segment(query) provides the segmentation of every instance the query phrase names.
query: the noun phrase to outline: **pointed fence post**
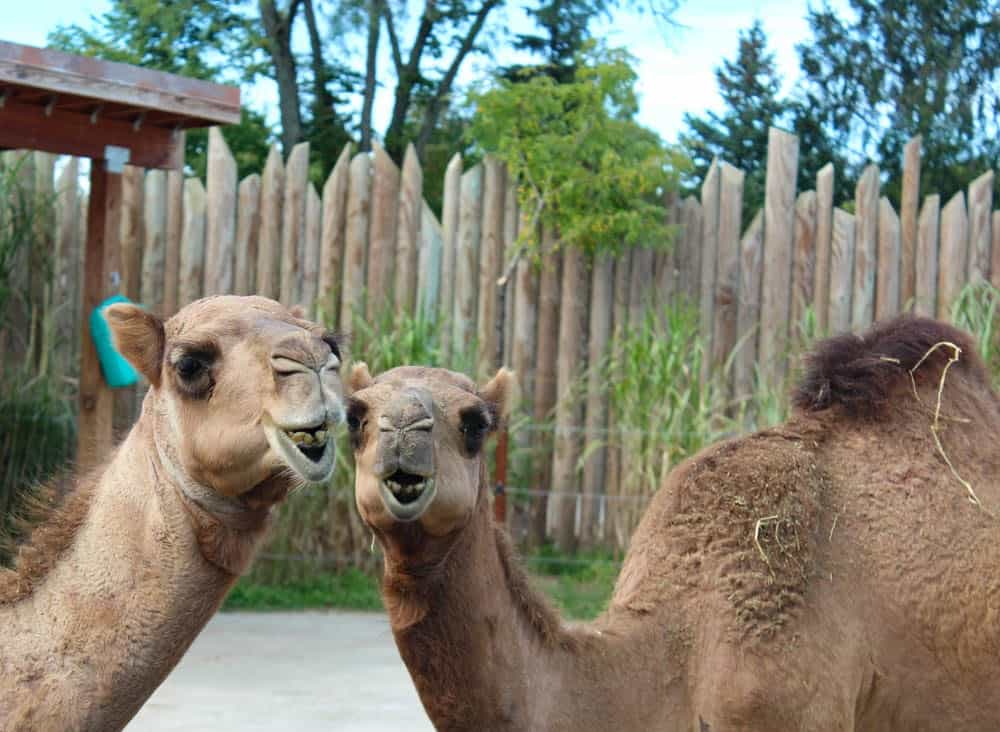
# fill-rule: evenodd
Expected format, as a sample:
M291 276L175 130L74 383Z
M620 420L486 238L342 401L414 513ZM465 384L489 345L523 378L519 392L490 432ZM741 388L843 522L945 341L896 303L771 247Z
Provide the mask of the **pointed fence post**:
M903 150L903 164L900 221L900 293L901 307L907 310L913 310L916 293L916 271L919 261L917 255L919 193L922 137L916 136L907 142Z
M703 238L702 230L703 226L701 204L692 196L682 200L681 217L681 229L677 264L681 295L693 306L699 306L701 299L701 246Z
M164 275L164 315L170 317L178 311L180 256L183 226L184 176L182 170L172 170L167 172L167 203ZM183 149L183 140L180 145Z
M737 356L734 361L734 395L736 399L748 402L752 399L756 386L762 276L763 230L763 211L758 211L740 241L740 273L738 295L738 315L737 328L739 336Z
M287 162L284 181L283 213L281 235L281 254L280 301L288 307L301 304L302 286L301 257L304 251L307 202L308 174L310 147L307 141L294 146Z
M700 250L700 334L705 347L705 357L702 363L701 381L706 383L712 367L715 291L715 286L718 251L719 206L721 173L718 161L713 159L701 189L702 235Z
M396 250L395 299L397 311L414 312L416 304L421 221L423 198L423 175L413 144L408 144L405 153L400 185Z
M255 278L257 269L260 234L261 192L261 176L252 173L239 183L237 197L238 201L235 243L235 254L234 293L240 295L252 295L256 290Z
M975 284L990 280L991 273L991 235L990 231L994 177L993 171L987 171L971 182L968 187L969 266L968 282Z
M418 280L417 285L418 310L422 317L431 322L436 322L438 314L438 300L441 287L441 264L443 244L442 230L441 226L429 205L423 201L420 228L421 244L419 248Z
M855 242L854 281L852 299L852 330L859 332L868 327L874 319L875 285L877 266L877 232L879 185L879 168L874 165L869 165L865 169L856 188L855 201Z
M769 131L764 216L764 229L763 274L759 355L761 376L765 385L775 389L783 383L787 370L787 351L789 330L792 257L794 241L796 184L799 142L795 136L772 127Z
M807 310L814 301L814 295L816 252L816 222L817 196L814 191L804 191L797 197L795 209L796 213L792 269L791 300L790 312L792 341L797 348L802 346L805 342L807 334L803 329Z
M351 330L353 317L356 312L363 316L366 310L366 268L368 235L370 211L370 157L364 153L359 153L351 160L346 215L345 249L343 263L342 295L340 309L340 328L344 333Z
M180 259L180 284L179 307L183 307L202 297L206 220L206 193L201 181L195 178L185 180L184 201L184 210Z
M881 320L892 317L901 311L901 280L900 275L901 267L900 254L901 250L900 221L888 199L882 196L879 206L878 241L878 271L876 280L875 319Z
M343 265L343 260L345 253L347 203L350 180L351 144L347 143L324 185L322 201L322 219L318 291L322 322L331 327L339 322L339 311Z
M813 289L814 296L813 305L816 318L817 330L819 334L826 334L829 328L828 319L830 292L830 268L833 220L833 191L835 171L833 164L827 163L816 175L816 227L815 232L816 246L815 273Z
M855 217L840 208L835 208L833 214L833 223L830 274L830 291L828 321L830 334L839 334L851 329L855 236Z
M960 191L954 195L941 211L940 235L938 269L938 297L936 317L941 320L950 320L951 309L962 289L967 278L969 254L968 239L968 222L964 194Z
M489 154L484 161L482 221L479 267L477 329L479 341L477 371L480 376L487 376L496 366L496 354L499 341L497 329L497 319L503 314L498 312L499 296L497 281L501 277L504 258L504 240L503 231L506 188L506 170L502 162Z
M935 317L937 312L940 211L940 195L934 194L926 197L919 217L915 269L914 312L922 317Z
M726 362L736 345L738 312L737 308L740 247L740 232L743 200L744 172L726 163L720 165L720 193L718 211L717 246L717 257L714 302L714 319L711 362L712 371L725 383L724 398L731 395L731 375L722 373Z
M209 142L207 176L207 214L205 252L205 286L204 291L206 295L232 293L234 278L235 218L237 175L236 163L219 129L213 126L209 131Z
M483 165L479 164L462 175L461 182L461 201L454 276L455 285L454 308L452 320L452 356L463 352L475 360L475 351L468 350L478 348L475 329L477 322L477 291L479 287L479 264L482 216Z
M280 298L281 278L281 238L285 172L282 160L276 146L272 145L269 151L261 181L260 230L259 237L256 282L256 291L259 295L273 299Z
M143 219L143 206L145 195L144 182L145 172L142 168L126 165L121 176L122 180L120 230L120 261L121 293L137 303L141 297L141 282Z
M320 260L322 203L314 185L310 182L307 187L306 202L306 222L304 231L301 268L301 285L300 302L306 309L307 317L315 320L318 295L318 285Z
M147 309L162 317L166 315L164 311L164 271L167 217L166 172L162 170L150 170L146 175L145 184L142 227L143 231L142 242L142 270L140 294L140 300Z
M447 357L451 352L451 336L455 302L455 282L456 258L461 200L462 158L457 152L450 160L445 173L442 210L442 249L440 309L443 316L442 341L442 351Z
M387 303L394 303L393 294L396 251L396 234L400 181L400 172L388 154L381 146L373 144L374 155L372 173L371 212L367 280L367 302L369 319L375 318Z

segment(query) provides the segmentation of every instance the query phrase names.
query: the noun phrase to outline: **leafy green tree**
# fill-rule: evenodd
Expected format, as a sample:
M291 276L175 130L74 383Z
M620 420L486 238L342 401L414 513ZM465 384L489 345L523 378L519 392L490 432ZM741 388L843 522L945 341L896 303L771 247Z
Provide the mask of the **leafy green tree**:
M995 0L850 0L853 18L841 18L827 2L807 14L813 37L798 47L804 78L800 101L831 141L842 149L851 150L856 165L871 157L889 171L889 194L898 200L902 149L909 137L923 135L922 189L946 194L964 188L974 176L995 165L1000 153L1000 14Z
M88 29L77 25L59 26L48 36L51 46L74 53L102 58L196 78L227 83L237 83L243 78L244 70L258 63L253 52L253 25L226 0L178 0L164 4L157 0L112 0L110 10L92 19L92 28ZM240 175L261 171L273 135L262 114L244 108L240 124L222 127L222 132L236 159ZM196 174L204 177L207 151L207 130L193 130L187 135L186 160Z
M697 191L705 177L713 158L717 157L741 169L746 173L743 203L743 219L746 224L752 215L763 206L769 127L789 125L791 104L780 97L781 78L777 71L774 55L767 47L767 38L760 21L756 21L748 30L740 32L736 58L724 61L716 70L718 88L725 107L720 114L709 110L703 118L686 113L684 118L687 129L680 137L681 145L692 161L692 171L684 181L689 191Z
M499 76L490 87L471 96L476 109L470 128L470 137L482 150L495 153L507 163L510 174L518 181L520 205L534 221L550 225L559 232L562 243L593 253L598 250L615 252L631 245L660 243L668 239L663 201L666 191L675 189L682 157L665 146L656 134L635 122L636 111L634 58L622 49L608 49L591 43L579 57L573 81L561 85L548 75L534 75L520 83ZM536 226L522 228L522 245L537 253Z

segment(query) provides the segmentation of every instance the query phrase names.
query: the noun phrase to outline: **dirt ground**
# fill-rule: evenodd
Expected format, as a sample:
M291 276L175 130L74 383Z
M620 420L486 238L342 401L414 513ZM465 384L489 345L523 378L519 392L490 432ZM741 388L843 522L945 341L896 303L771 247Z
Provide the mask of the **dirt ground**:
M266 730L387 732L432 730L392 639L384 614L344 612L300 612L292 613L221 613L206 626L185 657L127 728L127 732L197 730L254 732Z

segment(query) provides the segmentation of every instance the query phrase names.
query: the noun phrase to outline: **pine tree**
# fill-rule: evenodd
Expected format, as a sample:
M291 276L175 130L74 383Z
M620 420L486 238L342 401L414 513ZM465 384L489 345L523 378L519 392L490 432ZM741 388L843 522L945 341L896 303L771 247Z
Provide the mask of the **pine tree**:
M774 55L767 49L767 37L759 20L740 34L736 58L724 61L716 71L718 87L725 106L721 113L710 111L702 118L686 113L685 120L688 130L681 135L681 145L693 162L693 170L684 182L689 191L693 191L700 187L713 158L717 157L743 170L746 174L743 204L744 225L763 204L769 126L790 125L791 104L779 97L781 78L777 72Z

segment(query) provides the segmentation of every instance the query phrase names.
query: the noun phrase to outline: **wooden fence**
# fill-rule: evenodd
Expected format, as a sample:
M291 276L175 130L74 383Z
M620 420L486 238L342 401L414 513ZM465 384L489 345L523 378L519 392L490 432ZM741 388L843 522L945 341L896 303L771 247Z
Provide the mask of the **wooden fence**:
M122 292L165 316L194 299L215 293L258 294L305 306L328 325L350 332L353 312L372 320L381 307L421 313L435 321L444 353L465 354L481 379L502 362L516 369L524 398L521 410L538 425L554 416L554 441L532 470L529 488L553 491L534 500L531 522L535 534L552 533L564 546L603 535L603 496L619 489L620 458L603 448L587 451L583 471L578 470L585 442L608 431L606 386L592 372L582 398L562 399L606 349L612 335L640 316L645 303L682 298L698 305L706 351L704 377L716 380L730 404L749 397L761 385L781 390L811 311L817 333L856 330L906 309L943 319L965 282L985 280L1000 286L1000 212L992 210L993 172L987 172L942 205L936 193L919 204L920 139L905 148L900 213L880 193L880 170L870 165L858 180L851 213L833 203L833 165L817 172L815 190L796 192L799 140L782 130L770 130L764 209L742 227L743 172L720 160L713 163L697 196L667 202L667 216L676 229L673 249L641 248L588 263L575 249L558 247L556 232L542 231L541 267L522 257L512 265L511 254L521 224L514 187L502 163L490 157L466 171L457 155L446 168L442 221L422 199L422 171L411 146L400 171L380 147L371 154L343 152L320 192L308 181L308 142L295 147L285 162L273 148L262 173L237 182L235 163L218 129L210 131L207 182L159 171L128 170L122 204ZM61 304L59 326L72 350L80 315L79 256L85 193L76 189L76 162L65 166L57 183L51 181L51 160L38 158L60 200L56 225L57 289L69 302ZM514 444L538 443L533 434L521 433ZM505 290L496 285L508 266L513 267Z

